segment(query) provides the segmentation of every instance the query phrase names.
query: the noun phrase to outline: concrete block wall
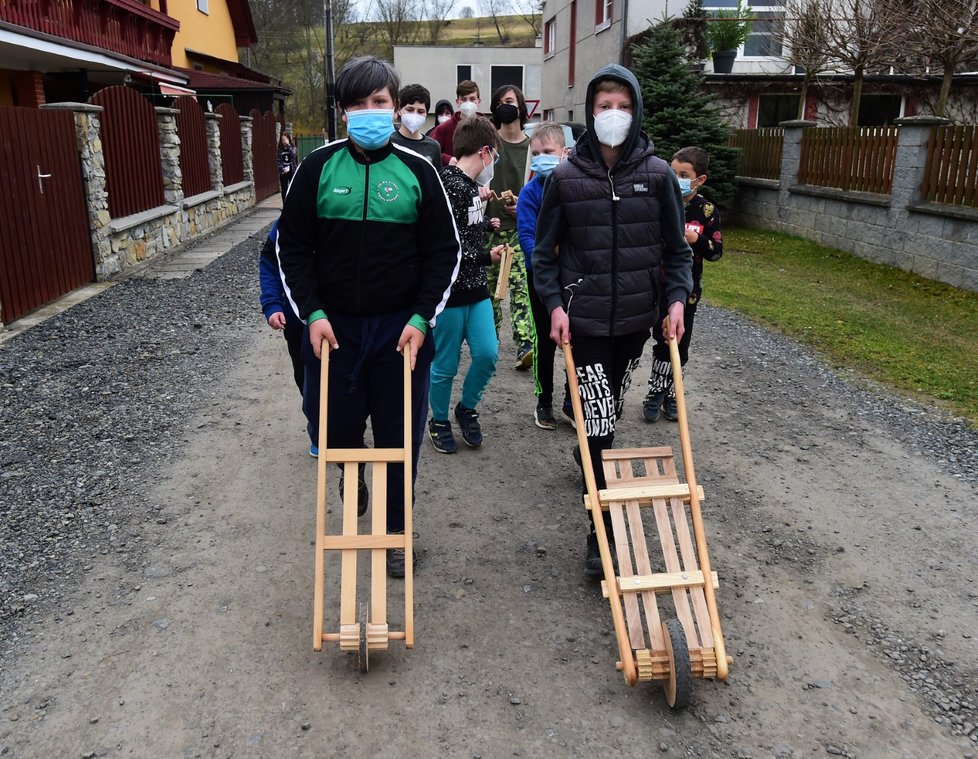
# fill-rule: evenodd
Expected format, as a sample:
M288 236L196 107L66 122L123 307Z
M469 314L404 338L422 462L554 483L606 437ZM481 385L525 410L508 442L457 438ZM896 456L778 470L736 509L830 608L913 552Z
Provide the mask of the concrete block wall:
M892 193L886 196L801 185L798 180L802 136L805 129L816 127L813 121L784 121L784 145L780 179L775 181L740 177L737 201L729 216L741 226L774 230L802 237L824 245L843 250L871 261L896 267L964 289L978 291L978 209L929 203L920 196L920 189L926 166L926 147L932 127L947 122L931 117L912 117L897 121L900 127Z

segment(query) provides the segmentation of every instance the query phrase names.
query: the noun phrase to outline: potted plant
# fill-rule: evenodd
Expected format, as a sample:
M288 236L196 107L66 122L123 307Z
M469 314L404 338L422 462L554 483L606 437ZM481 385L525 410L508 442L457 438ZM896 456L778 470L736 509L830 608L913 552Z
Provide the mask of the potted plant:
M715 73L730 73L739 47L747 40L750 30L751 11L749 7L739 6L737 10L729 11L718 11L714 17L708 20L706 27L706 37L712 53Z

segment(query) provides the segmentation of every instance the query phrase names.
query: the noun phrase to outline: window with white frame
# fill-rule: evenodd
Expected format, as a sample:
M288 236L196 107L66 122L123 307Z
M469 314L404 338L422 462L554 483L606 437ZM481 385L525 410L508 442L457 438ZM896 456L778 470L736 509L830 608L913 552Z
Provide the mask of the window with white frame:
M547 56L554 54L556 51L556 18L552 18L546 22L544 32L544 55Z
M781 57L783 51L784 35L784 24L785 12L783 6L752 7L754 18L751 23L748 38L743 47L743 56L748 57Z
M612 20L613 8L613 0L595 0L595 30L600 31L610 26Z
M781 57L783 50L785 7L781 5L748 5L737 0L706 0L703 7L708 16L715 15L717 11L731 12L741 7L749 8L751 19L748 38L738 52L740 56L755 58L776 58Z

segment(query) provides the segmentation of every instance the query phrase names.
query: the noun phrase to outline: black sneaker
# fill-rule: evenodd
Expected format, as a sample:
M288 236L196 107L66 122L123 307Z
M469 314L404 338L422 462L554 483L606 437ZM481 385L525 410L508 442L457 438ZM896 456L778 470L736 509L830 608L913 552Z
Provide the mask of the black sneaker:
M568 399L563 402L561 413L564 419L576 430L576 422L571 401Z
M647 422L654 422L659 419L665 396L665 391L650 391L643 401L643 413L644 417Z
M394 578L403 578L405 575L405 553L404 549L398 548L388 549L386 553L386 568L388 576ZM417 551L412 554L413 562L413 570L417 565ZM404 534L402 533L391 533L394 534Z
M447 420L439 422L432 419L429 422L429 436L435 449L442 453L450 454L457 452L457 445L452 432L450 424Z
M592 532L587 535L587 552L584 571L586 576L596 578L603 578L604 576L596 534ZM613 567L613 571L617 574L618 570L618 565L616 552L614 542L609 541L609 546L611 553Z
M366 463L361 463L358 467L358 516L363 516L367 511L369 500L369 492L365 480ZM342 466L339 481L339 487L341 499L344 497L344 479L345 475Z
M519 349L517 353L517 362L515 368L521 371L526 371L532 367L534 353L532 345L529 343L524 343Z
M546 430L552 430L556 429L556 421L551 406L538 405L535 410L534 418L535 424L538 428Z
M666 396L662 404L662 414L668 421L678 422L678 410L677 401L675 396Z
M476 448L481 446L483 442L483 438L480 425L478 421L479 414L476 410L467 408L458 403L454 409L454 413L464 441L469 447Z
M598 544L597 538L594 533L589 533L587 537L587 548L584 572L586 576L597 578L603 577L603 571Z

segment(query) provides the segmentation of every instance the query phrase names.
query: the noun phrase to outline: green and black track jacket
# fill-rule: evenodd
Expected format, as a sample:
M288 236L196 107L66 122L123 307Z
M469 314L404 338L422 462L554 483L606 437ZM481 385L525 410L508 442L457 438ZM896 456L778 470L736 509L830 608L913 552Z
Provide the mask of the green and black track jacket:
M420 316L432 326L446 303L460 264L460 244L450 205L436 171L422 156L392 143L376 151L359 152L347 138L319 148L302 161L289 189L278 228L277 251L287 295L301 318L306 321L314 312L372 315L405 310Z

